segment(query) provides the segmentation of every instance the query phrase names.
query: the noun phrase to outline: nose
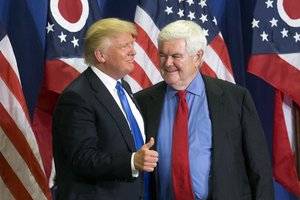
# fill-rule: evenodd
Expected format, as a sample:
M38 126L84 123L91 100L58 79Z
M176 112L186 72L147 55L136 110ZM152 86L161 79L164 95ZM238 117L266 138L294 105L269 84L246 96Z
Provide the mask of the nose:
M165 65L168 66L174 65L173 64L173 60L172 56L167 56L165 61Z
M131 44L130 47L130 54L134 56L134 54L135 56L137 52L136 51L134 47L134 44Z

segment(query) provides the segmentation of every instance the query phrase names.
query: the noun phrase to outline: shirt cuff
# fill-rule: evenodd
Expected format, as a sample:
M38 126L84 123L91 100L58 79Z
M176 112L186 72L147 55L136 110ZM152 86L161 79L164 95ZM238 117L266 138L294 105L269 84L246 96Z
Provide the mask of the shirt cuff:
M132 177L136 177L134 178L138 177L139 173L139 171L135 169L134 162L134 157L135 153L133 153L131 157L131 163Z

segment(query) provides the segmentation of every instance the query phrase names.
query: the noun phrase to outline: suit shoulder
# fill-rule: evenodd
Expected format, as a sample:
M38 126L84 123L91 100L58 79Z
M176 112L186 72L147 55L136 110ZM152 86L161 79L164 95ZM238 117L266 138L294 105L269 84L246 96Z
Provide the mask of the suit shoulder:
M145 96L154 94L160 91L161 91L165 90L166 86L165 82L163 81L161 82L160 82L154 85L139 91L140 92L138 92L134 94L136 98L138 98L145 97Z
M244 93L248 90L245 87L235 84L225 80L214 78L207 76L203 75L203 78L205 82L205 84L210 86L214 85L218 87L227 92L242 93Z
M87 85L89 85L89 81L86 76L86 71L82 72L84 73L79 74L79 76L77 77L70 83L66 87L63 91L62 94L65 93L74 91L73 92L85 91L87 89Z

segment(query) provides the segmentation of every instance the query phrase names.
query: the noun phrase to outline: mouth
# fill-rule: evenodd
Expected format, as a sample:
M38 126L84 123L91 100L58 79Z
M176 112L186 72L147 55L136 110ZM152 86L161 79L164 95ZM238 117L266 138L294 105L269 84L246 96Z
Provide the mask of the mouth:
M175 68L166 68L165 67L164 72L169 73L177 72L179 70Z

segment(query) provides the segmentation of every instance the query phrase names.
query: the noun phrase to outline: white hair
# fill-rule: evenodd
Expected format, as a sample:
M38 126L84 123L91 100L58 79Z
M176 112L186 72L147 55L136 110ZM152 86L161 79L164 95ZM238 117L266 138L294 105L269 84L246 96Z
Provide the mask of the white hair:
M196 55L199 50L202 50L204 54L207 45L207 41L204 33L201 27L196 23L192 21L184 20L178 20L167 25L162 29L158 36L158 44L159 44L164 41L175 39L184 39L186 43L186 50L188 54L188 55L192 56Z

